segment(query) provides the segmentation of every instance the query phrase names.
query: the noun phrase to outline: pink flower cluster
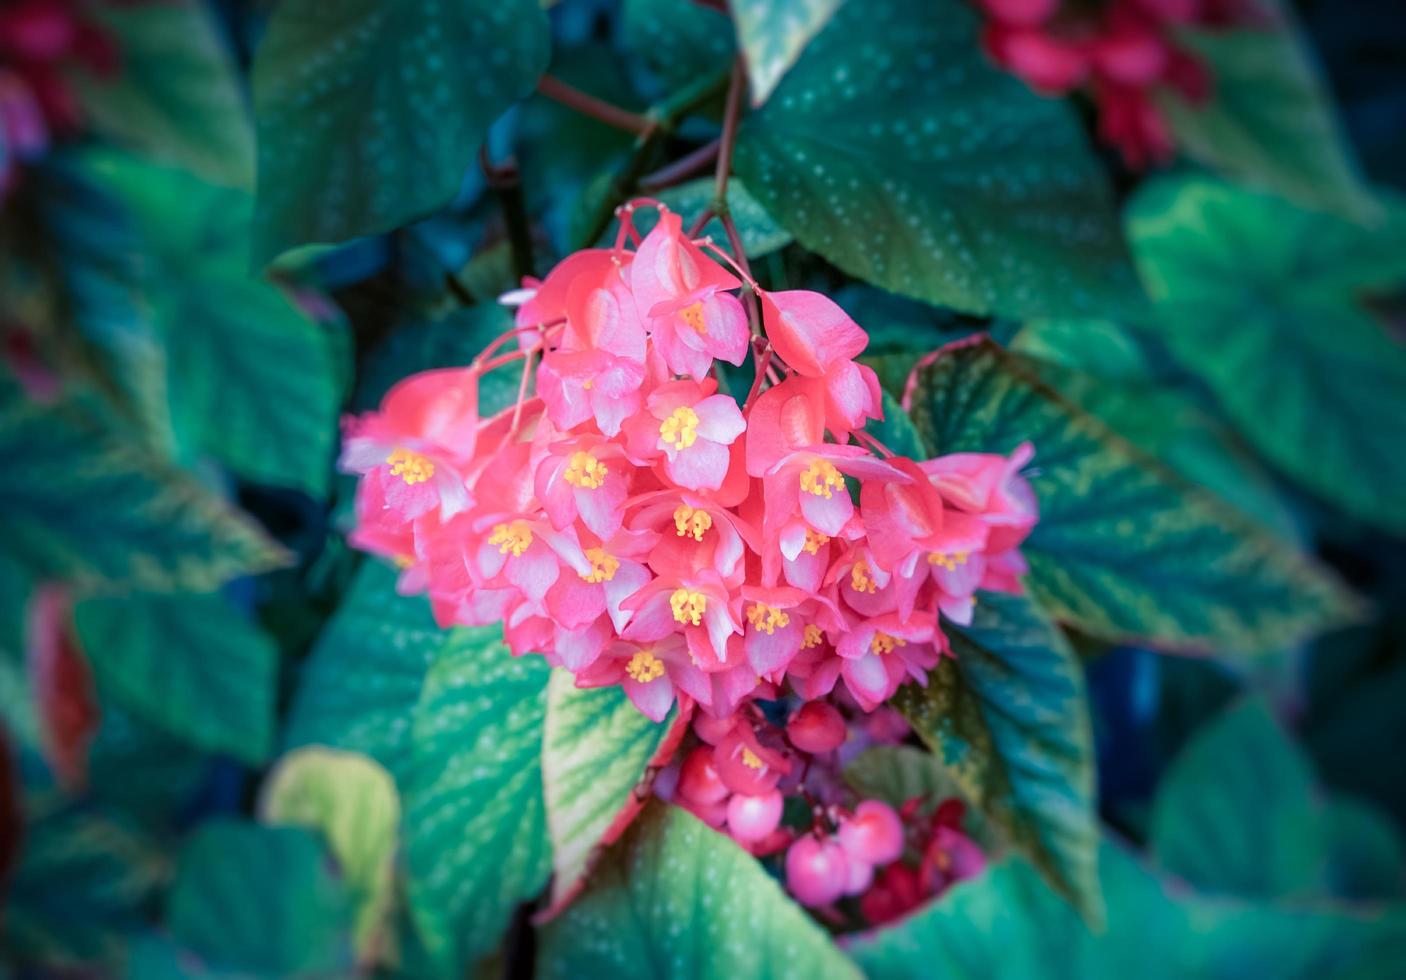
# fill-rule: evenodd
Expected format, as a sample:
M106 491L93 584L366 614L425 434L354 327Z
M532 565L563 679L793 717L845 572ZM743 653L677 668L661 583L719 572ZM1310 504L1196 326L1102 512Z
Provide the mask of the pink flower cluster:
M1119 149L1128 165L1137 169L1169 161L1175 151L1170 127L1155 99L1159 90L1171 89L1192 104L1202 104L1211 96L1213 81L1205 61L1175 41L1175 30L1186 26L1220 27L1246 20L1243 0L1118 0L1098 5L1063 3L1059 0L979 0L990 19L982 40L991 58L1042 94L1061 95L1084 87L1098 107L1100 136Z
M518 295L517 325L468 367L423 372L389 391L380 410L348 422L341 465L361 475L353 544L402 564L401 590L428 593L440 624L501 624L513 654L535 652L575 674L578 686L620 685L643 714L662 720L677 699L690 699L715 718L729 718L749 699L776 699L788 685L806 701L827 696L840 680L865 711L883 703L906 678L921 681L948 649L938 618L966 623L977 589L1016 591L1025 566L1017 548L1036 520L1035 500L1019 471L1033 453L1027 445L1011 455L958 454L922 462L891 455L862 429L882 412L877 378L856 360L868 337L835 303L814 291L763 291L740 269L732 271L703 252L712 242L689 240L677 216L660 206L658 224L640 241L630 217L637 204L627 207L616 247L577 252ZM541 356L532 396L526 367L518 404L487 419L478 412L477 383L484 371ZM755 382L744 404L720 388L716 360L739 366L754 352ZM735 292L746 283L758 297L767 339L753 342L747 311Z

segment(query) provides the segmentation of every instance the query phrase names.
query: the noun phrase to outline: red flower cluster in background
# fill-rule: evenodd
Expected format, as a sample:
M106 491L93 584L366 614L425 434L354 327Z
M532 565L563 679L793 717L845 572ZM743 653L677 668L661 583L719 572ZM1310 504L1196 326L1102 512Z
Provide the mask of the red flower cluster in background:
M802 794L847 738L848 724L827 697L862 718L950 653L939 620L969 623L976 590L1018 591L1025 565L1018 548L1037 520L1035 499L1019 470L1032 458L1029 445L1009 456L964 453L920 461L896 456L863 429L883 411L877 377L857 361L868 335L831 300L813 291L763 291L722 249L684 235L679 217L659 205L659 222L641 241L632 224L638 202L626 208L616 247L575 252L541 281L515 293L518 326L487 348L471 366L416 374L391 389L379 411L348 421L341 466L361 475L352 543L400 563L402 591L428 593L440 624L501 624L513 655L537 653L574 674L579 687L620 685L643 714L662 721L676 701L694 715L694 732L710 747L688 757L678 788L679 801L759 854L784 846L782 787ZM867 889L874 868L896 861L903 830L874 804L843 812L824 804L832 834L802 836L791 844L798 898L816 905ZM488 419L479 417L477 387L482 374L518 360L525 364L518 402ZM740 366L751 351L755 377L742 403L722 387L717 360ZM745 283L757 297L766 339L754 335L738 291Z
M1061 95L1084 89L1097 106L1100 137L1119 150L1129 166L1139 169L1171 160L1175 148L1170 127L1155 99L1159 90L1172 90L1192 104L1204 104L1213 93L1214 79L1203 60L1176 42L1175 31L1183 27L1224 27L1248 20L1244 0L1112 0L1103 4L1072 3L1059 0L979 0L989 19L982 40L991 58L1042 94Z
M68 76L76 66L97 75L114 75L120 67L120 54L112 35L89 18L86 4L77 0L0 0L0 193L9 188L16 178L19 164L43 154L53 138L74 134L82 125L82 113Z

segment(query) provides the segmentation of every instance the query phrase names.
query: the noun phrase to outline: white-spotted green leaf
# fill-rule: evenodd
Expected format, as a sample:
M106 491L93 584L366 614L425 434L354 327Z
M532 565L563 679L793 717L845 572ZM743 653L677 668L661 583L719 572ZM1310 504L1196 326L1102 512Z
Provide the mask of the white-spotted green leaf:
M542 932L538 954L538 975L541 980L607 977L624 980L667 977L725 978L805 978L809 980L857 980L859 974L823 931L743 849L681 809L657 801L651 804L597 869L585 894Z
M954 658L944 658L930 674L925 688L913 684L901 689L895 702L973 803L1093 922L1103 915L1096 863L1099 830L1094 797L1095 775L1091 726L1081 664L1061 634L1028 597L980 593L971 626L949 632Z
M1048 387L1022 358L983 340L947 349L919 374L911 408L914 421L931 453L974 452L1008 453L1027 440L1035 446L1035 458L1027 474L1040 506L1040 519L1023 548L1030 565L1028 584L1033 594L1053 615L1090 633L1116 640L1139 640L1163 647L1208 650L1276 651L1355 618L1360 604L1330 570L1209 492L1192 485Z
M735 0L731 7L740 46L745 56L751 85L751 100L754 105L762 104L811 39L822 29L844 0Z
M1013 315L1106 314L1137 302L1136 280L1126 254L1107 182L1069 105L1033 94L1020 81L989 64L979 46L976 14L964 0L867 0L842 6L761 108L743 120L736 152L736 170L761 205L806 247L853 275L895 292L969 312Z
M515 101L531 92L549 57L549 27L538 0L350 0L286 0L276 7L254 61L254 94L259 140L255 258L260 265L294 245L337 242L391 230L450 202L492 122Z
M554 872L553 899L558 902L574 890L588 870L608 830L618 837L626 821L647 795L651 764L673 730L678 707L663 723L654 722L637 710L619 686L590 689L576 689L571 673L555 669L548 684L542 767L547 824L551 836Z

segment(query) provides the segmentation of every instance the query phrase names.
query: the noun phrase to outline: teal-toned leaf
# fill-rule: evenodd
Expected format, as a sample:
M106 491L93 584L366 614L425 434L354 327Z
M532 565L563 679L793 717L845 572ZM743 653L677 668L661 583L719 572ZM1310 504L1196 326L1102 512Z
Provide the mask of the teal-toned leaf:
M673 733L675 746L677 709L664 723L656 723L638 711L618 686L582 690L575 687L571 673L556 669L549 680L541 764L547 824L551 838L554 871L553 900L560 901L578 886L602 847L618 837L646 795L655 770L666 761L655 758Z
M727 197L730 214L738 231L746 255L754 260L786 246L792 239L790 233L776 223L749 192L742 180L734 179L728 183ZM687 228L712 204L715 194L715 182L710 178L700 178L660 192L658 198L681 216ZM729 248L727 235L720 220L712 217L699 233L699 237L709 236L722 247ZM642 207L634 215L635 227L644 235L657 223L656 211Z
M1406 457L1398 450L1406 440L1406 351L1365 308L1363 296L1388 293L1406 283L1406 211L1393 205L1386 222L1369 230L1329 216L1311 214L1277 200L1206 179L1158 180L1136 196L1128 217L1139 266L1158 315L1149 326L1184 367L1206 384L1231 422L1273 464L1329 503L1389 530L1406 532L1406 511L1400 505L1400 488L1406 481Z
M896 454L914 459L926 459L929 455L916 428L908 414L895 397L886 389L883 393L883 419L871 420L865 427L868 433Z
M639 57L669 90L681 89L702 78L725 70L734 50L733 33L726 14L688 0L623 0L620 21L621 40L626 48Z
M219 595L180 595L88 599L77 604L74 611L77 633L101 692L169 733L211 751L229 753L254 766L265 761L272 750L279 655L272 639L244 614Z
M541 765L548 665L538 656L512 657L501 639L501 626L458 630L433 663L412 717L411 764L402 785L409 902L420 935L441 972L461 977L465 965L494 949L516 906L534 897L546 883L552 863L544 809Z
M461 0L452 4L439 0L352 0L330 5L318 0L289 0L275 9L254 64L254 98L259 138L255 257L261 265L295 244L344 241L362 235L385 232L431 212L452 200L491 123L514 102L530 92L547 65L550 30L538 0Z
M88 787L92 795L114 810L130 816L153 833L171 833L187 824L191 805L206 787L216 757L144 720L109 698L100 700L100 725L88 751Z
M1326 889L1328 893L1351 901L1370 902L1406 900L1406 843L1389 816L1363 801L1342 797L1329 800L1326 807L1324 835L1328 852Z
M98 187L113 195L129 215L146 264L143 298L153 314L165 358L164 387L168 394L174 442L181 450L208 452L251 481L298 487L319 495L326 491L331 471L341 397L339 352L326 326L317 322L277 285L249 274L246 260L252 199L245 193L208 184L173 169L158 167L129 155L93 153L79 163Z
M115 76L78 74L77 79L86 122L99 132L155 160L177 165L214 183L231 187L252 188L254 177L254 138L252 114L243 93L237 68L209 8L198 0L166 0L158 5L99 5L87 13L111 33L121 52L121 68Z
M1204 60L1214 80L1213 97L1207 105L1191 105L1169 92L1161 100L1179 150L1234 179L1255 185L1311 207L1334 210L1352 217L1370 217L1376 208L1362 183L1353 154L1337 120L1331 96L1287 6L1278 0L1259 0L1260 22L1229 30L1183 32L1180 41Z
M322 843L315 834L297 827L269 827L232 820L205 823L184 845L167 909L167 925L174 941L210 966L271 977L346 976L350 966L351 905L344 884L335 874Z
M0 490L0 533L10 554L37 576L66 579L84 587L159 591L212 591L234 577L265 571L284 563L287 555L240 511L164 461L147 452L101 408L92 402L40 406L29 402L13 385L0 382L0 465L8 476Z
M1108 980L1134 976L1151 980L1179 980L1186 977L1272 976L1284 980L1320 980L1324 977L1380 978L1392 975L1406 941L1406 918L1399 909L1365 915L1291 910L1204 899L1156 878L1119 847L1105 843L1098 859L1109 915L1106 928L1094 934L1023 864L1009 861L984 876L958 884L946 896L893 926L861 937L848 948L869 976L898 979L942 977L946 980Z
M356 907L354 937L359 960L372 963L382 955L395 959L388 921L394 909L394 864L401 813L399 798L391 774L367 756L313 745L284 755L263 786L261 806L262 819L274 825L300 826L320 831L346 879Z
M1095 809L1092 734L1081 664L1060 633L1028 598L981 593L971 627L950 631L954 658L946 658L930 673L926 687L911 685L901 689L894 702L959 783L965 796L979 807L1092 922L1103 916L1096 866L1098 823Z
M857 971L838 951L823 931L746 852L681 809L654 801L593 875L587 892L544 931L539 949L539 978L611 977L616 978L692 977L699 978L857 978Z
M395 593L396 571L376 560L365 561L337 610L316 643L296 688L285 738L286 747L320 744L368 755L391 772L401 787L412 762L412 716L432 663L451 642L453 634L437 627L424 597L406 597Z
M761 108L742 122L735 167L755 197L803 245L851 274L890 290L970 312L1018 315L1105 314L1136 302L1136 282L1122 242L1106 181L1069 106L1031 93L1020 81L988 64L977 40L977 17L964 0L869 0L842 6Z
M1317 889L1323 865L1323 822L1310 767L1276 723L1263 702L1255 698L1234 707L1197 735L1177 758L1160 785L1153 812L1151 830L1152 847L1163 867L1207 893L1269 899L1311 896Z
M754 105L761 105L812 38L825 26L844 0L737 0L731 7L740 46L745 54L751 87L751 100Z
M53 965L118 967L125 953L128 935L148 921L170 876L170 864L157 844L116 815L69 808L27 820L19 860L8 883L2 933L8 959L21 963L41 961Z
M1089 633L1116 640L1139 640L1161 647L1257 652L1278 650L1355 617L1358 603L1331 572L1213 495L1190 484L1046 386L1024 360L983 341L949 350L921 372L912 407L913 420L933 453L973 451L1008 453L1024 441L1033 443L1037 457L1028 475L1040 505L1040 520L1023 549L1030 563L1029 588L1049 611Z

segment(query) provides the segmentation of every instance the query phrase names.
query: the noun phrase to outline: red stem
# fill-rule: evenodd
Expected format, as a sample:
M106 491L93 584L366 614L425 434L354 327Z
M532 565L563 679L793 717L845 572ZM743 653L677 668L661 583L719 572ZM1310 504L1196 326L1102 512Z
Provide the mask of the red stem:
M574 87L550 75L543 75L537 84L538 91L549 98L606 124L642 136L648 136L655 130L655 123L649 117L623 109L608 102Z

